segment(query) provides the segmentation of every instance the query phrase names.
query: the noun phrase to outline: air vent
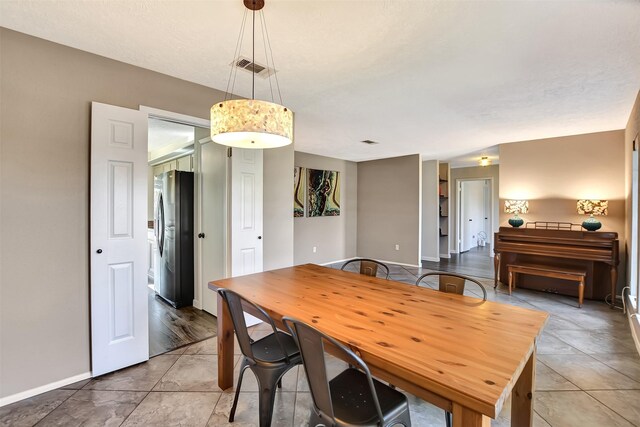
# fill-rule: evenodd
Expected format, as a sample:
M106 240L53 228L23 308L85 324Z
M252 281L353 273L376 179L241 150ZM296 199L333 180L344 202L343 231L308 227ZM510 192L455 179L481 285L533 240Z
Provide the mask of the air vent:
M378 142L371 140L367 140L369 139L361 141L361 142L365 144L370 145L378 144L380 142Z
M252 62L251 60L245 57L239 57L230 64L230 65L253 74L255 72L256 77L266 78L275 73L275 70L264 65Z

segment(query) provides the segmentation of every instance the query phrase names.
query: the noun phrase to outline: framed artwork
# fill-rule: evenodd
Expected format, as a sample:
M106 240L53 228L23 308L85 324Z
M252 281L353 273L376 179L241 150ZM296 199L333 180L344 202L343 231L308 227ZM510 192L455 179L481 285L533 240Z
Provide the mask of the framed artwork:
M304 204L305 182L305 177L304 168L295 166L294 169L294 196L293 217L304 217Z
M307 217L330 216L340 216L340 176L338 171L332 171L311 169L307 169Z

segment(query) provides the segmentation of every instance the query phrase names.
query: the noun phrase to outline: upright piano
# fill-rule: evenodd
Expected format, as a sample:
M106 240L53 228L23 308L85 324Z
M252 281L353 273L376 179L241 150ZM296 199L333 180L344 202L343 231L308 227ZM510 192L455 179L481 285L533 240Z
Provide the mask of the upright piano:
M584 297L590 299L603 299L610 293L615 296L618 273L619 255L619 244L617 232L593 232L577 230L501 227L494 237L495 287L500 282L505 283L508 277L507 264L539 264L560 267L571 267L583 269L587 272ZM577 296L577 288L574 283L550 278L526 275L517 278L519 287L539 290L573 296Z

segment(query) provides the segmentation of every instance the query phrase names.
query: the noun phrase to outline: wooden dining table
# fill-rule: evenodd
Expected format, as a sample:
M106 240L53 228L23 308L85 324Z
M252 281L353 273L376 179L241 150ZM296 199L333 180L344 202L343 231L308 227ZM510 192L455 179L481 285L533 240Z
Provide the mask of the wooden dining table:
M281 320L283 316L293 317L310 324L348 346L366 362L375 376L443 409L453 413L453 425L459 427L490 426L490 419L498 416L507 398L511 394L511 426L532 426L535 371L536 343L548 318L547 313L461 295L451 294L404 283L347 272L311 264L298 266L210 282L209 289L225 288L235 291L263 308L272 316L278 327L283 327ZM233 386L234 350L233 327L228 309L218 295L218 385L223 390Z

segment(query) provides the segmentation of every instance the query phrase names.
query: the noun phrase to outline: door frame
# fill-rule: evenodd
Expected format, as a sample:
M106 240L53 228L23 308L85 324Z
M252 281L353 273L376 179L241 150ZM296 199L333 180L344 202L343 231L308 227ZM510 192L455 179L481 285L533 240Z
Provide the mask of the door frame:
M461 215L461 185L463 181L489 181L490 189L489 195L490 215L490 230L487 237L488 237L487 241L490 245L491 250L490 251L489 257L494 257L493 249L494 245L494 232L497 221L496 215L494 215L494 204L497 199L497 196L494 192L494 178L489 176L489 177L457 178L455 183L456 193L456 205L455 214L456 232L454 237L455 239L455 253L460 253L461 235L462 231L461 222L462 222Z
M148 118L163 120L197 127L210 129L211 124L209 120L142 105L139 105L139 111L147 113ZM199 141L194 141L194 172L195 176L194 189L194 213L195 211L194 225L198 230L202 230L202 224L201 211L202 205L200 175L200 146ZM202 263L202 243L201 239L196 239L197 243L194 249L194 295L193 306L198 309L202 310L202 296L207 290L205 285L201 285L202 281L201 267ZM227 252L223 255L227 258Z

